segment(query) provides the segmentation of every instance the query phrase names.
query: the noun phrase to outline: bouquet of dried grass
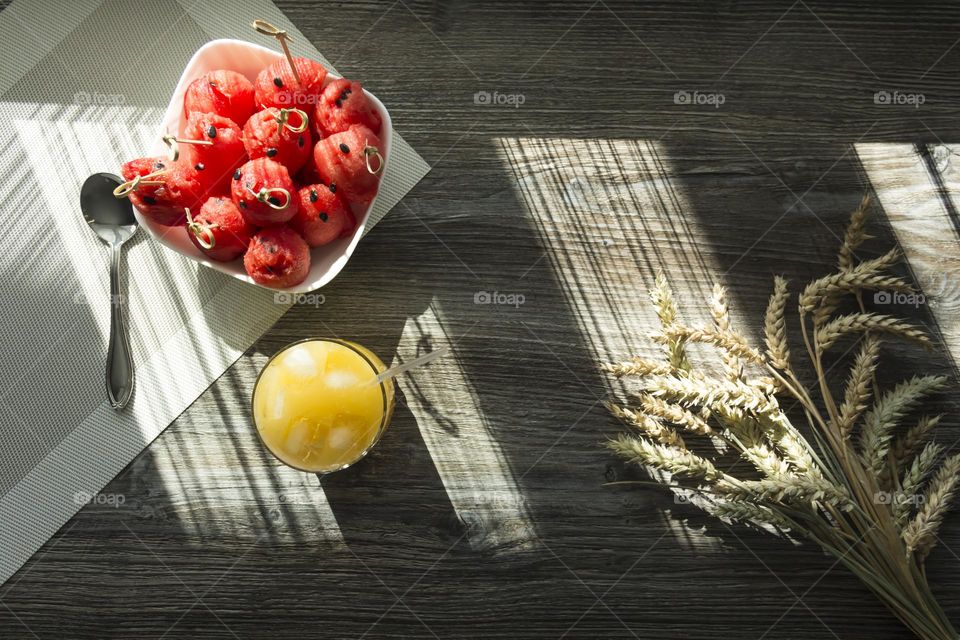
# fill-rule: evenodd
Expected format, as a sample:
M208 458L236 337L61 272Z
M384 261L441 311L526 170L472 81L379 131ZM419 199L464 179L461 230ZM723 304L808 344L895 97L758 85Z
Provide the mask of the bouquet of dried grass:
M643 389L634 406L609 405L610 411L636 431L608 443L613 450L629 460L667 472L664 484L700 494L697 504L715 516L772 530L791 531L815 542L849 568L920 638L943 640L960 637L933 596L925 576L924 560L938 540L937 532L958 486L960 454L944 458L944 447L926 440L940 416L923 416L911 425L903 425L908 413L947 382L940 376L914 377L886 390L878 390L875 378L882 335L904 338L929 347L929 339L917 328L894 317L865 312L862 290L912 292L911 284L884 272L900 258L896 250L872 260L858 262L853 252L868 237L864 228L869 203L865 200L852 216L839 253L838 272L811 282L798 297L804 346L817 376L818 401L794 371L786 335L787 281L777 277L765 316L765 349L757 349L731 327L723 288L715 287L711 303L712 326L692 329L678 321L676 303L662 273L650 294L663 328L654 338L666 348L666 364L639 358L605 366L614 376L639 376ZM827 385L823 355L848 334L859 336L859 344L842 397L836 397ZM722 356L724 378L693 371L685 348L695 342L714 346ZM793 397L804 409L813 438L807 441L782 410L777 396ZM850 295L860 310L837 316L844 297ZM730 467L721 462L731 451L738 463ZM763 372L750 378L749 370Z

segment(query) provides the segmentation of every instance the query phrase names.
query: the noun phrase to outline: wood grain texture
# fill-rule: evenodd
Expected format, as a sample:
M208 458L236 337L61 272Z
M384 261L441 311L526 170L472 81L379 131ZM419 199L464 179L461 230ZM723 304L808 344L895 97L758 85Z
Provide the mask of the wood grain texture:
M665 268L686 315L703 315L701 300L715 278L729 287L734 321L755 338L775 272L799 284L829 269L847 215L865 190L889 188L885 171L867 171L852 148L853 143L956 143L960 7L945 3L776 3L428 1L320 3L280 0L277 5L343 72L361 78L390 108L397 128L434 167L425 180L367 237L342 275L324 290L323 305L297 305L103 492L124 503L88 505L0 590L0 637L141 638L356 638L905 638L905 632L854 578L815 548L720 524L659 490L604 483L643 476L617 462L600 444L618 429L599 402L617 390L596 367L597 360L648 352L655 320L644 295L657 267ZM267 357L291 341L319 334L355 339L390 360L449 344L453 353L404 380L395 422L378 448L357 467L323 480L283 468L260 447L247 416L251 384ZM960 622L960 521L952 519L929 565L931 580L947 611ZM932 356L890 343L884 354L903 362L883 382L917 371L956 371L945 349ZM955 403L942 397L926 409L948 411L940 438L951 447L960 435ZM923 92L922 107L877 105L875 91ZM896 240L882 214L864 255L875 256ZM478 90L525 96L518 107L475 105ZM724 94L721 106L674 103L678 91ZM474 304L481 291L523 295L520 306ZM904 312L932 326L935 317L922 308Z

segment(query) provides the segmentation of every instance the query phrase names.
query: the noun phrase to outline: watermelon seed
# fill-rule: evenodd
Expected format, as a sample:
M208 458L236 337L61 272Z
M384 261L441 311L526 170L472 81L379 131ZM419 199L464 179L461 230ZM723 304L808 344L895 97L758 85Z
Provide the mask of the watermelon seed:
M283 87L283 83L280 77L274 77L273 82L277 87Z
M305 142L304 138L303 136L299 136L298 141L298 146L302 148L304 146Z
M266 150L266 156L269 157L273 157L277 155L277 149L271 147Z
M158 161L158 162L155 163L154 168L157 169L163 169L165 166L163 162Z
M150 205L155 205L157 201L154 197L150 196L143 196L143 201Z
M329 190L333 193L336 193L336 190L337 188L335 183L331 183L329 186Z
M311 190L309 196L310 202L316 202L318 198L318 194L317 194L316 190Z
M350 149L349 148L346 144L342 143L340 143L339 148L344 154L349 154Z
M215 126L211 125L208 129L207 133L210 138L215 138L217 134L217 130Z
M327 222L328 220L328 214L325 212L320 212L319 217L323 222Z
M205 165L202 163L197 163L194 168L198 171L201 171L205 169Z
M339 97L335 102L335 104L338 108L342 107L342 101Z
M241 200L239 203L239 207L242 209L246 209L247 207L247 206L246 202Z
M241 176L241 171L238 167L236 170L233 175L233 179L235 180L239 180Z
M279 199L275 196L269 196L267 199L269 203L270 203L276 206L280 206L281 203Z

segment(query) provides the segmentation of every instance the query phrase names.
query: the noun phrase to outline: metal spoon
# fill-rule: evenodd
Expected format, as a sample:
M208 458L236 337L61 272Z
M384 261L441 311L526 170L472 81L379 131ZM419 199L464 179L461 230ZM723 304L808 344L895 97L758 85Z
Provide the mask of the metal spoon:
M110 278L111 321L106 370L106 387L111 406L116 409L124 408L132 396L134 385L134 371L123 311L123 297L121 293L119 273L122 244L135 235L138 225L129 199L117 199L112 191L123 182L118 176L107 173L98 173L89 176L82 186L80 197L81 209L86 221L101 240L111 247Z

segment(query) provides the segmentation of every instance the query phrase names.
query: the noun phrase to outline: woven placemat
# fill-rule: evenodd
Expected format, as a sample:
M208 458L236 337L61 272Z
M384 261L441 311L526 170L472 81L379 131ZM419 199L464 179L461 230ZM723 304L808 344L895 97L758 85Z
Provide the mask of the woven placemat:
M142 155L152 146L168 99L187 61L204 42L222 37L265 43L248 25L253 16L268 20L292 34L294 54L328 62L270 1L260 0L213 2L162 0L135 3L106 0L55 1L17 0L0 14L0 146L0 174L5 178L0 189L0 262L4 276L0 282L0 325L5 333L0 348L0 581L4 582L95 494L133 459L287 310L289 304L278 304L273 294L206 268L162 247L142 232L125 247L126 292L137 381L135 398L122 414L111 410L105 400L104 367L109 319L107 249L86 226L79 211L79 187L89 174L100 171L116 172L122 160ZM375 225L426 173L430 167L395 132L392 156L368 227Z

